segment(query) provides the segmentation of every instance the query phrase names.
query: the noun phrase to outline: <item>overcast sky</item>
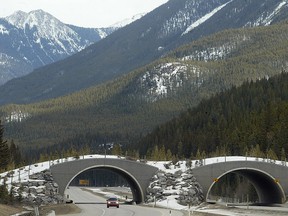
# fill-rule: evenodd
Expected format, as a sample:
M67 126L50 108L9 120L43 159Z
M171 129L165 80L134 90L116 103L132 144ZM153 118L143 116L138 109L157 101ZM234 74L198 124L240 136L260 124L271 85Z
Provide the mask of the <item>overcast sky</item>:
M130 18L134 15L145 12L148 12L163 4L169 0L1 0L0 17L5 17L10 15L16 11L21 10L25 12L29 12L37 9L41 9L49 13L57 18L61 21L67 24L71 24L83 27L106 27L119 21L121 21L127 18Z

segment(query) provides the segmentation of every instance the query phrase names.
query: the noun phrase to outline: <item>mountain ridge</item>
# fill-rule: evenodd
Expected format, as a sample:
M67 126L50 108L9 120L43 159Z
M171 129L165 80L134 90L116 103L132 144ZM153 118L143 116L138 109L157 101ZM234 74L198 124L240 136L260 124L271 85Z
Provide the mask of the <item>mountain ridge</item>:
M263 1L257 0L252 1L234 0L213 0L208 2L204 0L197 1L179 0L171 0L132 23L114 32L104 39L90 46L78 53L64 60L36 70L27 76L19 79L15 79L0 87L0 104L15 103L29 103L56 97L67 94L96 85L121 76L137 68L145 65L168 53L172 50L181 45L208 35L230 28L238 28L263 25L275 23L287 18L288 4L285 0L267 0ZM214 15L196 27L195 22L199 22L200 19L211 13ZM188 32L187 29L194 24L194 28ZM41 81L41 76L47 78Z
M43 10L36 10L28 13L22 11L18 11L7 17L0 19L0 48L2 55L0 67L1 71L0 78L0 85L4 84L9 80L29 74L34 69L58 61L78 52L91 44L100 40L117 29L119 27L100 28L102 29L83 28L64 24L59 20ZM22 64L22 68L18 66Z
M176 49L168 55L112 81L99 85L62 97L27 105L9 105L0 107L0 114L4 119L8 136L17 143L21 141L22 146L48 146L54 144L60 148L75 143L79 144L84 143L95 147L100 142L117 142L130 143L149 132L160 124L177 116L182 112L199 104L201 100L207 99L218 92L223 92L231 88L239 86L248 80L268 79L288 69L287 57L288 42L283 43L283 38L287 38L287 21L282 23L264 27L228 30L192 42Z

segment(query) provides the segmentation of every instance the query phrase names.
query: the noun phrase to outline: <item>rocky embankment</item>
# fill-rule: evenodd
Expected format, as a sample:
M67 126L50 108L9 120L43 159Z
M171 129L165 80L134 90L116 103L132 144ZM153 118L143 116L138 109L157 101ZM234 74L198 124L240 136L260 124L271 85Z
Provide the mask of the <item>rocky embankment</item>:
M153 178L150 185L147 190L147 202L155 202L159 201L166 200L170 196L175 196L179 204L187 206L187 205L194 206L198 205L204 201L204 197L202 189L200 185L195 178L191 169L184 171L179 170L174 173L167 172L160 170Z
M18 197L21 202L31 206L36 206L54 204L61 203L63 202L63 198L62 196L58 194L58 186L53 180L53 178L51 172L47 170L45 170L45 171L31 175L29 177L29 181L23 182L12 183L12 193L14 197Z
M204 197L202 189L193 174L193 170L188 168L184 172L182 168L175 172L168 168L172 166L172 163L168 163L166 167L167 170L159 170L151 180L150 186L147 189L147 193L146 202L156 202L165 200L172 196L177 200L178 204L186 206L196 206L204 201ZM36 206L63 203L64 200L62 196L58 194L58 185L53 181L53 177L49 169L41 172L29 176L29 180L15 183L12 183L12 193L14 197L18 197L21 202L31 206Z

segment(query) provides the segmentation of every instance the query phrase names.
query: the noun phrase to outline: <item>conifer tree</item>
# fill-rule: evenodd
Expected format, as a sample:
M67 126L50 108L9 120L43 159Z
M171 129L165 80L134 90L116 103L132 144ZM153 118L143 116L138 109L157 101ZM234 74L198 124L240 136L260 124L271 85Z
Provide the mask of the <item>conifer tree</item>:
M153 157L151 159L155 161L158 161L159 159L159 152L158 145L155 145L155 146L152 151L151 157Z
M285 150L282 146L281 153L281 161L286 161L286 155Z
M172 161L173 156L171 151L172 150L168 149L166 155L166 160L170 161L171 159Z
M180 141L178 144L177 148L178 152L179 159L180 158L182 158L183 152L183 143Z
M122 155L122 151L121 146L120 144L115 144L112 149L112 155L120 155L118 156Z
M0 170L6 170L10 160L9 148L6 140L5 142L3 138L4 132L4 128L0 120Z
M264 153L261 151L260 146L258 143L257 145L250 150L250 156L259 158L263 158L264 157Z
M166 160L166 152L165 147L166 146L162 145L159 151L159 154L158 159L163 161Z
M10 163L16 165L14 166L19 167L21 165L22 161L22 156L18 146L16 146L16 145L13 140L12 140L10 144L10 149L9 147L10 155L10 159L11 159Z
M198 160L202 159L200 151L200 149L197 149L196 158L196 160Z
M267 153L267 158L270 159L274 160L278 160L278 158L276 154L273 150L273 149L270 148L267 152L266 155Z
M7 185L5 183L2 185L0 185L0 203L8 204L7 203L9 198L9 193L7 189Z

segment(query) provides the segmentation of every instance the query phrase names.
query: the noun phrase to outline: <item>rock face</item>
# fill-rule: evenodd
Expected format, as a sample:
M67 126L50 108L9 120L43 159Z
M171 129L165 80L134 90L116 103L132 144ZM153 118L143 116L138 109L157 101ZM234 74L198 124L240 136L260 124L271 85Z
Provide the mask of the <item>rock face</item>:
M37 205L42 205L55 204L63 202L63 198L62 196L58 194L58 186L57 184L53 182L53 178L51 172L47 170L42 172L29 176L30 181L18 183L13 183L12 186L12 192L14 197L18 197L20 201L26 204L32 206Z
M34 69L59 61L80 51L92 44L101 40L116 30L121 27L95 28L84 28L65 24L50 14L42 10L36 10L28 13L22 11L18 11L9 16L4 18L0 18L0 85L2 85L14 78L21 77L31 73Z
M189 169L184 172L180 170L173 173L166 172L162 170L158 171L158 172L153 178L150 185L147 189L147 197L146 202L152 202L166 200L169 196L173 196L179 204L183 205L187 205L194 206L198 205L204 201L204 197L202 189L200 185L196 179L193 175L193 170Z

